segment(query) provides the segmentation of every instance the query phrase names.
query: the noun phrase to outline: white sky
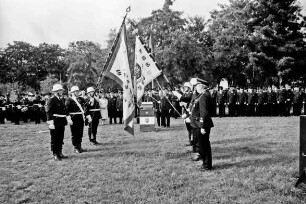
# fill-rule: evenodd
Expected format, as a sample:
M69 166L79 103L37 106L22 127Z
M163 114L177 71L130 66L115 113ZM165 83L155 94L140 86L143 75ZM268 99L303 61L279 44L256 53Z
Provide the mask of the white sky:
M152 10L161 9L165 0L0 0L0 48L6 47L8 43L15 41L24 41L36 45L44 42L58 44L65 49L69 42L80 40L89 40L99 43L104 46L110 29L119 27L127 7L131 5L131 11L127 17L136 19L146 17L150 15ZM209 12L218 8L218 3L226 4L229 0L175 0L172 10L184 11L185 15L193 16L197 15L209 18ZM306 0L299 0L303 6L304 13L306 13Z

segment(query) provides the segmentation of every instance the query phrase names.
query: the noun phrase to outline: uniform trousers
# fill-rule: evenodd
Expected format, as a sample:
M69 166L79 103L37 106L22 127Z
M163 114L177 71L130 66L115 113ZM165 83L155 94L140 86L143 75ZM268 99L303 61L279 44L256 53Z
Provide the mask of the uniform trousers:
M55 156L61 153L62 149L63 142L65 129L65 126L55 126L55 129L50 129L51 141L51 150Z
M207 168L212 168L212 157L210 139L209 141L210 133L210 128L205 128L205 134L202 134L201 132L201 128L193 128L193 133L197 138L198 139L199 151L200 156L203 161L203 166Z
M79 148L81 146L83 134L84 126L84 120L71 120L73 121L73 125L70 125L71 132L72 136L72 143L75 148Z
M225 115L225 105L223 104L219 104L218 109L219 107L219 117L224 117Z
M165 127L170 127L170 119L171 113L169 113L169 110L165 110L161 112L161 125Z
M185 122L186 128L188 132L188 138L191 145L193 142L191 136L192 138L192 128L190 123Z
M88 131L89 141L96 141L97 129L98 129L99 119L96 119L94 120L87 125L89 125L88 127Z

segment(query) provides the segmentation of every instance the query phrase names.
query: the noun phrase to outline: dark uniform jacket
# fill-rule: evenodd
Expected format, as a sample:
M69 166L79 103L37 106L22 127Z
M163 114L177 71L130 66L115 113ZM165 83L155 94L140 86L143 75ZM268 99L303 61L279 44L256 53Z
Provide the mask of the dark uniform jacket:
M180 99L180 101L181 101L187 104L186 105L185 107L184 105L183 111L186 115L187 113L187 116L189 116L189 112L188 110L192 99L193 93L191 92L187 92L189 93L184 93Z
M293 101L294 104L302 104L303 102L303 92L301 91L297 91L299 92L294 92L294 96Z
M255 93L249 93L248 95L248 99L247 103L250 105L253 105L258 102L258 95Z
M65 105L63 101L55 96L53 96L48 100L46 108L47 120L53 120L55 126L63 126L67 125L67 122L66 117L62 117L54 116L54 114L58 115L62 115L62 116L66 115L65 109Z
M202 128L207 129L213 127L215 127L211 118L212 102L211 96L209 92L207 91L206 91L202 94L198 95L195 99L192 107L190 119L191 121L191 126L195 128Z
M160 102L160 108L161 112L169 112L169 109L170 111L172 107L171 105L167 99L166 97L168 96L165 96L160 99L161 104Z
M278 93L277 97L277 101L279 101L281 103L285 103L287 98L286 94L286 90L280 90Z
M123 98L118 97L116 101L116 110L121 111L123 111Z
M68 116L70 115L73 122L84 122L84 115L82 114L75 114L73 113L78 113L82 111L74 100L70 97L66 100L65 104L66 108L66 115ZM78 97L75 99L77 99L81 106L83 108L86 102L85 101L82 97Z
M85 116L90 115L93 121L94 120L99 120L101 117L100 106L98 101L96 100L98 99L93 98L94 100L92 104L91 99L89 96L86 100L86 103L84 109L85 112Z
M226 91L222 91L220 94L220 90L217 94L216 101L217 99L217 103L222 105L222 104L226 103L227 96L227 92Z
M259 92L258 95L258 104L262 105L266 103L267 103L267 93L265 92Z
M267 95L267 103L268 103L272 104L270 103L275 104L277 101L276 93L273 91L269 92L268 90Z
M110 117L112 117L116 116L116 102L117 98L114 96L111 98L112 97L108 98L108 113Z
M238 102L239 104L243 104L246 103L247 98L247 94L244 92L240 93L239 91L238 96Z
M229 104L236 104L237 98L237 93L234 91L229 91L228 93L227 100Z

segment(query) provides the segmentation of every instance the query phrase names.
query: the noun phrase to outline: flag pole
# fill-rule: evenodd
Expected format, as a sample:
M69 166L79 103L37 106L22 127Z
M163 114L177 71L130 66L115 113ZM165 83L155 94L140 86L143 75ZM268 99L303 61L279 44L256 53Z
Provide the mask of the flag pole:
M181 115L178 111L173 105L167 97L165 95L165 97L168 102L172 107L179 115L181 118ZM162 90L161 86L157 79L155 79L157 83L157 84L161 90Z
M125 22L125 20L127 16L130 11L130 6L126 9L126 13L124 17L120 27L119 32L118 32L114 42L113 43L111 48L111 52L108 57L105 64L104 65L100 75L99 76L98 81L95 88L94 95L96 94L96 91L102 83L105 76L104 73L108 66L109 65L112 54L115 48L115 46L118 41L119 40L121 31L123 26Z

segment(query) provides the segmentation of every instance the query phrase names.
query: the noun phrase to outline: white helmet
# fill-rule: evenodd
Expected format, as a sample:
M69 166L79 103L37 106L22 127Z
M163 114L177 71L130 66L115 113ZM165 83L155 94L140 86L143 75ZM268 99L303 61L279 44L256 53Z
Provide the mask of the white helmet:
M93 87L89 87L88 89L87 87L87 93L92 92L94 92L95 91Z
M190 84L193 86L194 86L199 83L198 82L197 78L193 78L190 80Z
M188 88L192 89L192 84L189 82L185 82L184 85L184 87L190 87Z
M63 88L61 84L54 84L53 87L52 92L57 92L55 91L63 90Z
M72 86L71 89L70 93L71 91L71 93L75 91L79 91L79 87L77 86Z

